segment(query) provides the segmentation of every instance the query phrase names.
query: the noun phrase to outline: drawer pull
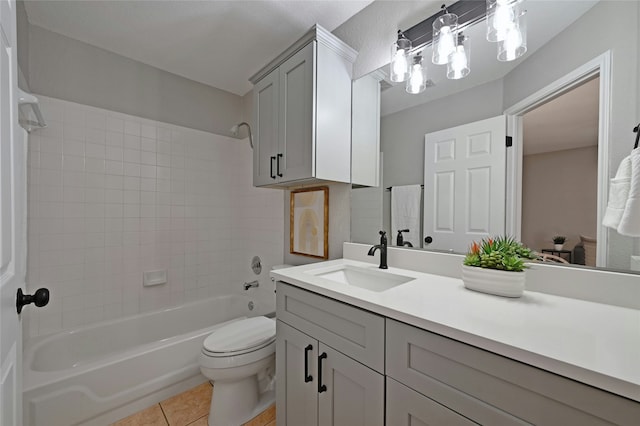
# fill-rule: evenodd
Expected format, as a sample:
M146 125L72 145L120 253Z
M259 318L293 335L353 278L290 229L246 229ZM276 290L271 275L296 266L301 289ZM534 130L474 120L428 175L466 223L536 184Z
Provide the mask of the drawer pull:
M277 154L276 168L277 172L276 173L278 177L283 177L283 175L280 171L280 159L283 158L283 154L279 153L280 154Z
M270 177L273 179L277 178L276 177L273 173L273 163L276 158L275 156L271 156L270 159Z
M321 393L327 391L327 389L326 385L322 384L322 360L327 358L327 356L326 352L323 352L318 358L318 393Z
M313 379L311 375L309 373L308 358L308 354L313 348L313 347L310 343L309 345L305 347L304 371L304 379L305 383L311 382Z

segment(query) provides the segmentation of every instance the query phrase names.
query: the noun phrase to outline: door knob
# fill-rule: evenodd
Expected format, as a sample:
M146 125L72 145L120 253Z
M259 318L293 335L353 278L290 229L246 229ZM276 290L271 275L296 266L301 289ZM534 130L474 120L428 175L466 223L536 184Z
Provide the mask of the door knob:
M424 241L426 242L424 243L430 244L433 240L434 239L430 236L426 236L428 237L425 237Z
M41 288L36 291L33 295L23 294L22 290L20 287L17 291L16 303L17 313L20 314L24 305L34 303L37 307L41 307L47 305L49 301L49 290L45 288Z

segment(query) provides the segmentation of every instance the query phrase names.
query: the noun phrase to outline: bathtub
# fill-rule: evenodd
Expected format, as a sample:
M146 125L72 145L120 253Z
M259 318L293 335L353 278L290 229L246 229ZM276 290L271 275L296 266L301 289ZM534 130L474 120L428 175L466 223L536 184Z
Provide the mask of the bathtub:
M37 426L102 425L108 424L206 381L199 371L198 358L204 339L214 330L224 324L245 317L269 314L275 310L275 303L262 303L246 296L235 295L202 300L177 307L105 322L30 340L25 343L23 387L24 425ZM249 302L253 302L254 310L249 310Z

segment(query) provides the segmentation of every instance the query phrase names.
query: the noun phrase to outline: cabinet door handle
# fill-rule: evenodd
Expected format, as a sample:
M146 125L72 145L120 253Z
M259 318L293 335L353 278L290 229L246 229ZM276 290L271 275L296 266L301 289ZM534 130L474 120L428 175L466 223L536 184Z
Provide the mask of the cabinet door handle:
M310 343L309 345L305 347L304 372L304 379L305 383L311 382L313 379L311 375L309 373L308 358L308 354L313 348L313 347Z
M277 153L277 176L282 177L283 177L283 174L281 174L280 169L280 159L283 158L283 154L279 153L278 155Z
M327 356L326 352L323 352L318 358L318 393L321 393L327 391L327 386L323 384L322 383L322 360L327 358Z
M270 159L270 177L273 179L277 178L276 177L273 173L273 161L277 159L276 158L275 156L271 156Z

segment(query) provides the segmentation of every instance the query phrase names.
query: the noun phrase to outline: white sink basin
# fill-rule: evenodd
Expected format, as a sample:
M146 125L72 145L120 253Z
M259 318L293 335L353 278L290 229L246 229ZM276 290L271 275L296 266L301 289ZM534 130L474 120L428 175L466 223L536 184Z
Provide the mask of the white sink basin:
M364 268L348 265L340 265L335 267L318 269L306 271L306 273L342 284L361 288L376 292L381 292L413 280L415 278L396 274L377 269Z

